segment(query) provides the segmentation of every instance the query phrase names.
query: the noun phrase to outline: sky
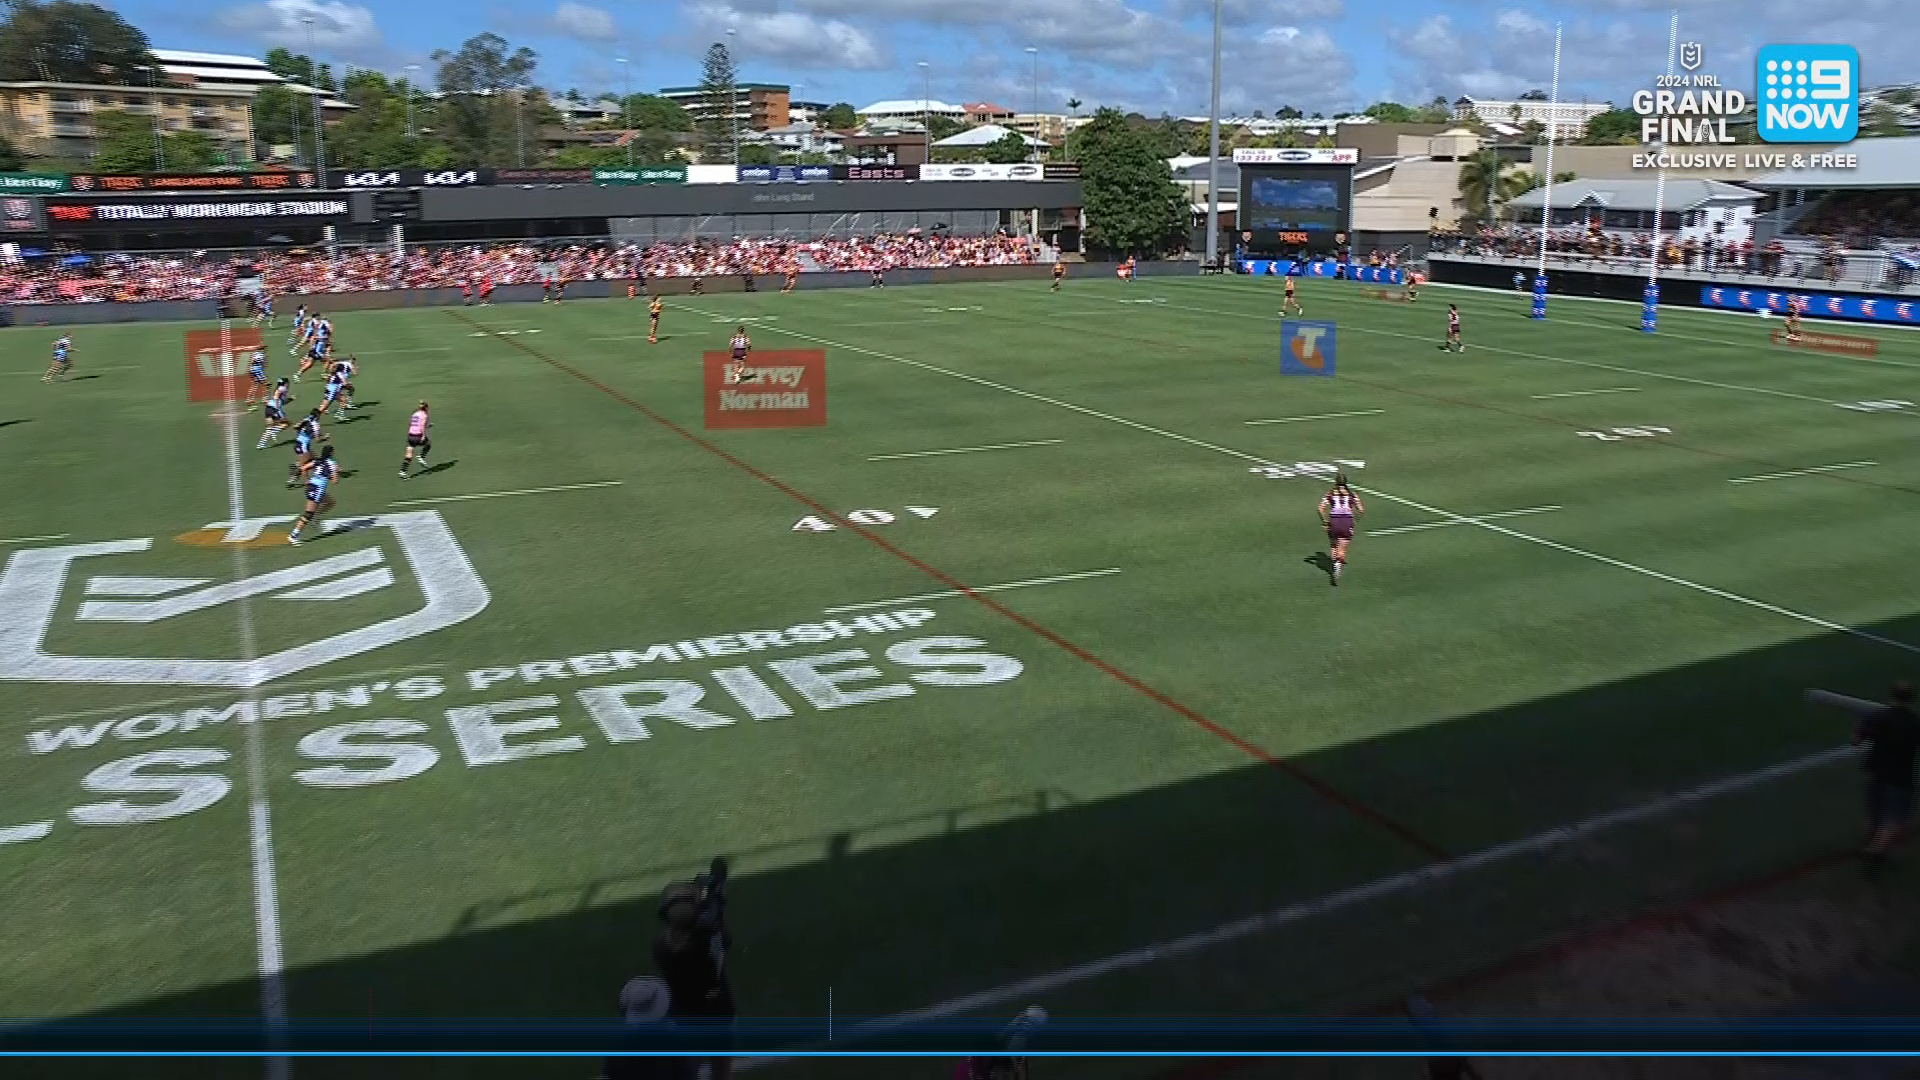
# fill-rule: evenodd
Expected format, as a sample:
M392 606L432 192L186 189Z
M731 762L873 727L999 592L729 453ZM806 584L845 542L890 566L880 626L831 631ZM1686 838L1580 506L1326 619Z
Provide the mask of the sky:
M306 52L311 17L314 52L337 70L349 65L402 74L415 63L430 80L433 54L488 30L539 53L538 83L557 91L647 91L699 82L701 55L714 41L731 41L741 81L788 83L797 99L855 104L923 95L955 103L988 100L1018 111L1065 112L1070 100L1156 115L1205 115L1209 94L1212 0L648 0L622 4L580 0L100 0L146 32L154 47L262 54L276 44ZM1452 0L1222 0L1224 15L1223 112L1270 114L1284 106L1333 115L1384 99L1421 103L1439 95L1503 98L1550 86L1555 25L1564 28L1562 99L1621 102L1666 69L1669 12L1680 12L1680 41L1698 41L1722 82L1751 93L1753 50L1768 43L1848 43L1860 48L1865 86L1920 80L1920 0L1533 0L1523 3Z

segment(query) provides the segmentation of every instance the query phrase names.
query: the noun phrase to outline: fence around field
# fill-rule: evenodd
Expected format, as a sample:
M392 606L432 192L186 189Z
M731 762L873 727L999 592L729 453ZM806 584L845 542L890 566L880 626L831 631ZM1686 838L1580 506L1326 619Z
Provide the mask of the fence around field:
M65 325L161 321L211 321L219 318L225 304L241 304L227 313L236 317L245 313L243 300L13 304L0 309L0 326ZM288 295L282 302L293 301L325 313L420 307L460 306L464 301L459 288L430 288ZM895 269L885 273L888 286L1047 280L1052 274L1052 264ZM631 284L640 295L690 295L695 279L688 277L651 277L575 281L566 285L568 299L625 298ZM784 279L776 275L726 275L700 278L702 295L779 291ZM869 287L871 274L857 271L804 273L798 277L798 289ZM1139 263L1135 274L1140 277L1198 276L1201 264L1192 261L1171 260ZM522 284L496 287L492 299L497 304L537 302L543 295L540 285ZM1118 263L1070 264L1069 278L1112 278L1117 275Z

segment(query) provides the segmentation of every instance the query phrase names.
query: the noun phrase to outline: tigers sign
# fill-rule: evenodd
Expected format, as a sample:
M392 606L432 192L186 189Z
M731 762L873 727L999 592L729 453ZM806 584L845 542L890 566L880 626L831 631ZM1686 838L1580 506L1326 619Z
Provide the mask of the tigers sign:
M820 350L754 351L744 363L735 364L727 352L704 353L706 425L708 429L813 427L826 424L825 353Z

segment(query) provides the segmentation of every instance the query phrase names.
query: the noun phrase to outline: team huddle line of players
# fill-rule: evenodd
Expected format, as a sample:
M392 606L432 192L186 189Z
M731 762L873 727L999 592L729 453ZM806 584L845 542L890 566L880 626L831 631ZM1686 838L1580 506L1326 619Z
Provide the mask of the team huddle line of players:
M289 425L288 417L294 397L293 385L317 365L325 378L321 403L291 426L295 460L289 465L288 488L304 486L303 511L289 535L289 543L298 544L316 516L335 506L334 490L342 475L339 459L321 420L329 414L340 421L354 408L352 380L359 370L357 356L334 357L332 321L302 306L296 310L288 341L289 359L300 358L294 375L281 377L268 389L268 354L264 345L255 349L249 362L246 406L262 398L265 427L255 449L268 449ZM431 449L429 407L424 399L409 419L400 477L410 480L415 459L424 467ZM275 322L271 298L262 294L253 302L255 324L271 328Z

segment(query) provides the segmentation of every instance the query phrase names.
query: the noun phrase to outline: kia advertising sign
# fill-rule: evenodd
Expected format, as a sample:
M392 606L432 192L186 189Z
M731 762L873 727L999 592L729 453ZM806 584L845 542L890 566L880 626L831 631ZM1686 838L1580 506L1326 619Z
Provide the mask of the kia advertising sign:
M477 168L453 169L430 169L400 168L396 169L334 170L328 174L330 186L337 190L358 190L396 188L485 186L494 183L494 170Z

